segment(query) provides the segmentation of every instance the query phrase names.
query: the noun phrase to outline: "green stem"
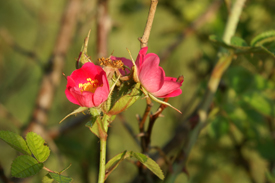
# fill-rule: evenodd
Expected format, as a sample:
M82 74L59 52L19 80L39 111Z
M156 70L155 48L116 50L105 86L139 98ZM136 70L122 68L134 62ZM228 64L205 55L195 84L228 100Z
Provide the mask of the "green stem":
M104 183L105 179L105 174L106 156L106 148L107 136L108 128L110 120L114 120L107 115L104 115L102 119L102 127L104 128L99 128L100 133L99 138L100 136L100 159L99 170L98 183Z
M234 35L237 27L242 10L246 0L237 0L234 5L228 19L225 30L223 37L223 41L228 44L230 44L231 39L233 35Z
M105 176L105 172L106 156L106 139L101 138L100 141L100 159L99 172L98 183L104 183Z

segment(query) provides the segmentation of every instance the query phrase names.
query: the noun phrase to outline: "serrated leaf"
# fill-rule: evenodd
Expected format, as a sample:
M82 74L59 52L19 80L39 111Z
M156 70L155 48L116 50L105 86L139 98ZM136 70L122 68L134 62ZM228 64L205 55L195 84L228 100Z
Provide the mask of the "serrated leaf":
M59 123L60 124L61 123L67 118L72 115L76 115L77 114L86 111L84 110L88 110L88 108L86 107L80 107L78 108L63 118Z
M150 170L157 176L162 180L164 179L164 175L158 164L153 160L145 155L141 153L133 152L132 151L132 156L136 158L138 160L145 166Z
M124 152L117 155L108 161L108 162L105 167L106 169L105 168L106 173L105 174L105 179L103 180L106 180L108 176L109 176L111 172L115 170L122 161L126 158L130 156L130 153L126 151L124 151Z
M49 173L45 175L42 180L42 183L51 183L55 180L53 179L52 178L49 174Z
M11 173L13 177L22 178L24 178L32 176L38 173L43 167L43 163L39 163L37 160L30 156L26 155L21 155L23 156L18 156L13 162L11 166Z
M264 32L258 35L253 39L252 40L250 44L252 46L259 46L264 44L268 42L271 42L275 40L275 31L273 30L271 31Z
M26 136L26 140L29 148L34 156L39 162L43 162L46 161L50 154L50 151L48 146L43 144L45 143L45 142L43 138L35 133L33 132L29 132Z
M31 155L31 152L28 147L25 140L19 135L13 132L5 131L1 130L0 133L0 138L3 140L16 150L26 155Z
M139 89L140 87L140 83L137 83L130 93L123 96L116 101L112 108L108 113L108 115L115 115L129 108L132 104L138 100L142 93L141 92Z
M60 183L68 183L72 182L73 179L70 177L65 176L55 173L51 173L50 171L49 175L55 180Z

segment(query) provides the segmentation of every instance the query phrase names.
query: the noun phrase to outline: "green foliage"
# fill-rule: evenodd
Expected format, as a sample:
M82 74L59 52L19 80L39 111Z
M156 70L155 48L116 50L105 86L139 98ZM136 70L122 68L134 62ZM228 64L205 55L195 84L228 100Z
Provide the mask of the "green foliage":
M108 111L108 114L111 115L115 115L127 109L140 98L141 94L142 94L140 90L140 83L137 83L133 88L130 93L127 93L127 94L120 97L114 104L110 111ZM117 95L116 97L118 97Z
M3 140L16 150L26 155L31 155L31 153L27 145L25 140L19 135L15 133L7 131L5 131L1 130L0 133L0 138Z
M45 143L44 139L40 136L33 132L29 132L26 136L26 140L29 147L32 153L36 159L40 162L45 162L49 156L50 155L50 151L49 148Z
M42 180L42 183L51 183L55 180L49 175L49 173L45 175Z
M57 173L55 173L49 172L49 174L51 177L53 179L60 183L69 183L73 181L73 179L69 177L61 175Z
M157 163L153 160L145 155L144 154L131 151L124 151L124 152L117 155L110 159L106 165L106 173L105 180L113 170L115 170L122 161L123 160L127 158L134 158L139 161L150 170L157 176L162 180L164 179L164 176L162 171Z
M40 136L33 132L29 132L26 136L26 141L19 135L12 132L4 131L0 131L0 138L6 142L12 147L26 155L22 155L17 157L13 162L11 166L11 173L13 177L24 178L32 176L36 174L43 168L43 164L48 158L50 154L49 147L45 143L44 139ZM60 175L60 174L68 169L72 165L70 165L58 173L53 173L50 169L48 174L44 177L42 181L44 183L50 183L56 180L57 182L68 183L72 181L72 178Z
M264 32L258 35L254 38L253 39L250 44L250 45L254 47L256 46L260 46L266 43L275 41L275 31L271 30L273 31Z
M132 152L132 156L136 158L137 159L150 170L157 176L162 180L164 179L164 176L162 171L157 163L150 158L143 154L142 153Z
M95 118L93 118L88 122L87 122L85 126L89 128L91 132L95 134L99 139L100 135L100 128L102 131L103 127L102 124L102 120L100 116L99 116Z
M18 156L13 162L11 166L11 172L12 176L19 178L24 178L32 176L38 173L43 167L43 163L39 163L37 160L30 156L26 155L21 155L23 156Z

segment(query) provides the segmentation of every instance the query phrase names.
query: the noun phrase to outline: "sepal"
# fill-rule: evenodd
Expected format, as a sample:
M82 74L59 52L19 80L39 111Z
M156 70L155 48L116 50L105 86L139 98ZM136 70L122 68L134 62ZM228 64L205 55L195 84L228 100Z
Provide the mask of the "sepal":
M81 51L78 58L76 62L76 68L78 69L82 67L82 65L83 65L87 62L92 62L92 61L88 55L87 54L87 50L88 44L90 33L91 30L90 29L87 36L84 40L84 42L82 46Z
M139 88L140 88L140 83L136 83L135 85L130 92L126 94L121 96L118 100L115 101L111 108L108 112L107 114L110 115L115 115L122 112L123 111L127 109L135 102L136 102L141 95L142 94Z
M86 111L84 110L88 110L88 107L79 107L79 108L75 110L63 118L59 123L60 124L61 123L67 118L72 115L76 115L77 114Z

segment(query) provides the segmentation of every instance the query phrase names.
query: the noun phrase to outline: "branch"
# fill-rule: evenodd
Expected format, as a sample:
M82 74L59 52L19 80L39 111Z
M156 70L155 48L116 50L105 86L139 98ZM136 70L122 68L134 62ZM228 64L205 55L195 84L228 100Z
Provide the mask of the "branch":
M4 28L1 28L0 30L0 34L1 36L8 45L9 46L16 52L18 52L18 53L23 55L31 59L37 61L40 65L41 63L41 62L39 58L37 56L35 52L28 50L22 47L17 43L16 42L10 34L9 31Z
M143 35L139 40L141 44L141 48L146 47L147 47L150 34L153 22L156 9L158 2L158 0L151 0L151 3L149 12L146 25Z
M42 132L41 128L47 123L48 113L51 107L53 101L56 88L59 86L60 81L65 60L65 56L68 49L70 45L71 39L73 36L73 32L76 25L77 19L76 19L79 9L80 0L70 0L68 3L66 8L63 14L61 25L59 32L53 52L52 57L49 62L50 69L46 71L45 75L43 77L38 96L37 97L35 108L32 115L31 120L26 129L25 132L31 131Z
M146 99L147 105L142 118L140 122L139 123L139 130L140 134L144 134L144 125L147 118L149 114L152 107L152 103L150 98L148 96ZM146 143L146 138L147 134L145 132L145 135L142 135L141 138L141 143L142 153L148 153L148 145Z
M154 114L150 116L150 119L147 132L145 138L146 136L146 143L147 149L148 149L151 142L151 138L152 130L156 120L161 114L163 111L167 106L168 105L161 104L158 109ZM164 102L168 102L169 98L164 98Z
M90 120L91 118L92 117L88 114L84 115L80 114L79 115L75 117L70 120L66 120L64 121L62 126L59 126L57 129L56 127L49 130L48 133L48 134L51 139L55 139L62 135L66 134L67 133L71 130L73 130L78 126Z
M108 0L98 0L97 11L97 58L103 57L107 57L108 41L107 43L108 38L108 34L111 28L111 21L108 15Z

